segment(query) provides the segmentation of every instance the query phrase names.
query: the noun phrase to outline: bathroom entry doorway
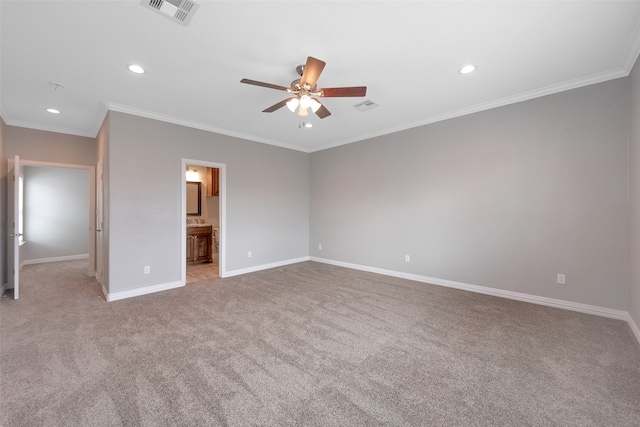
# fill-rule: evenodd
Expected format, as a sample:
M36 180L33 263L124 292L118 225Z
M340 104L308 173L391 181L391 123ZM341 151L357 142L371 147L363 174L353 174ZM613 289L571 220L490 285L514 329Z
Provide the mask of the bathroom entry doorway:
M181 253L182 277L182 283L185 284L214 277L225 277L226 221L226 165L221 163L192 159L182 158L181 187L181 220L182 249ZM195 250L202 251L202 245L207 245L208 233L211 233L209 247L211 260L208 253L202 259L201 252L194 253ZM217 170L217 194L211 190L211 170ZM194 264L193 259L202 261Z

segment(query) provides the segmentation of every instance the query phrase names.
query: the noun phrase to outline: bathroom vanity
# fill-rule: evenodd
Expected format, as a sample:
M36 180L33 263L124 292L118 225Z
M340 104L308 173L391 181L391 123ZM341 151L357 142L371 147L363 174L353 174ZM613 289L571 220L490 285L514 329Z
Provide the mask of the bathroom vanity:
M212 254L213 234L212 225L199 225L187 225L186 242L186 259L188 264L210 263L213 261Z

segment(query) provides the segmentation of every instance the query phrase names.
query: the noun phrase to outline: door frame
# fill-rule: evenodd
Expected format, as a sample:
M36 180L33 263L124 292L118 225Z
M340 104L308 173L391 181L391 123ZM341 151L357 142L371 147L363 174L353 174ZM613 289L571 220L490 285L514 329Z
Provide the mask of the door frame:
M89 173L89 204L88 208L89 216L89 247L88 270L87 275L95 277L96 272L95 270L96 262L95 258L96 232L95 226L96 212L96 196L95 192L96 188L95 170L95 166L47 162L41 161L35 161L20 159L20 166L27 166L74 169L78 169L87 170Z
M192 159L182 158L181 171L181 213L179 226L181 231L181 281L183 286L186 285L186 225L187 221L186 208L186 175L185 173L187 166L195 166L217 168L219 169L219 222L218 233L219 245L218 249L219 253L219 277L222 278L226 277L226 164L222 163Z

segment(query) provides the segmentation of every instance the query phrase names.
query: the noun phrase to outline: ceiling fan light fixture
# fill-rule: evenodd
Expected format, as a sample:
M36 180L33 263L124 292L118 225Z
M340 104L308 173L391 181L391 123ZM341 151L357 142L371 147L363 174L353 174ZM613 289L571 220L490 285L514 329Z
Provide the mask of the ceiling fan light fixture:
M298 108L298 107L300 103L298 99L296 98L291 98L286 104L287 108L292 112L295 112L296 108Z
M298 113L297 113L300 117L304 117L308 116L309 113L307 108L305 108L301 105L299 109L298 108Z
M311 98L310 101L310 108L311 108L313 113L316 113L318 110L322 105L319 101L314 98Z
M307 95L305 94L300 97L300 104L301 108L307 109L307 108L311 107L311 98Z

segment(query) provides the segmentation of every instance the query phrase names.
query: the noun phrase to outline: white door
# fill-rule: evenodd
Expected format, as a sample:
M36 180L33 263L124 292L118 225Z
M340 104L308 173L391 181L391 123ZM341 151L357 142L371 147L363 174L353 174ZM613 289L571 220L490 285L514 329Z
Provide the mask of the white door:
M103 268L104 264L103 257L103 162L101 158L97 163L96 178L96 228L96 237L95 241L96 247L96 269L95 273L97 281L101 284L103 284Z
M7 229L8 243L7 247L8 267L8 287L14 289L14 299L19 299L19 252L20 224L19 207L20 185L20 170L19 155L12 159L8 159L8 176L7 213Z

